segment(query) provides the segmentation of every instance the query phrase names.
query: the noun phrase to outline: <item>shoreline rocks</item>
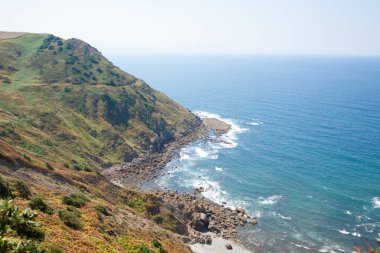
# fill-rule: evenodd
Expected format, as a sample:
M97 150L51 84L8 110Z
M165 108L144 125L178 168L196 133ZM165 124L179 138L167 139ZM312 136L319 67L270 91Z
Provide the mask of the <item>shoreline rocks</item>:
M207 119L203 119L203 121L208 128L212 130L215 134L219 136L223 134L228 133L231 129L231 125L223 121L213 118L205 118Z
M185 240L188 241L192 244L198 243L203 244L211 244L213 239L206 233L211 232L225 239L233 240L237 242L237 230L239 226L252 225L257 224L257 220L253 219L248 223L250 218L245 214L245 210L242 208L238 208L234 210L228 207L223 207L200 196L187 193L179 193L175 191L164 191L156 190L154 193L161 198L167 207L172 208L176 210L176 216L182 220L187 225L189 232L189 238Z

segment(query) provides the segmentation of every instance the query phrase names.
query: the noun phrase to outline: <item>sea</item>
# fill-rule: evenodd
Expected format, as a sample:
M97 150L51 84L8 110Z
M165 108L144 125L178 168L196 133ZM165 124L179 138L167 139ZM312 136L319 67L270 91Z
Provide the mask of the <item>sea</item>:
M232 124L232 130L219 138L223 141L200 140L183 147L164 168L165 175L158 178L155 183L161 188L192 192L194 188L202 186L206 191L201 194L212 201L232 207L244 207L251 216L258 217L258 224L244 226L239 234L247 247L262 252L352 252L354 245L364 247L369 243L376 247L375 238L380 238L380 57L319 56L170 56L159 55L153 56L119 56L112 57L113 62L124 70L142 79L152 87L163 92L201 117L213 117Z

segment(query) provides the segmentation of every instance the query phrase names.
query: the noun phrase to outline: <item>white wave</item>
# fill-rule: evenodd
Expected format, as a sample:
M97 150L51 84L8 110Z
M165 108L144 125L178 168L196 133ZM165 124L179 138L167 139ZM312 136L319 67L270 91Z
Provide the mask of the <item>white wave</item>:
M259 198L259 202L260 204L269 205L273 205L277 203L282 197L283 196L277 195L272 195L274 196L270 196L266 198L261 197Z
M340 230L337 230L342 234L349 234L351 233L347 231L344 229Z
M347 211L346 209L345 214L350 215L352 215L352 211L351 213L348 209Z
M308 247L300 244L292 243L293 245L299 248L303 248L308 250L312 249Z
M215 167L215 170L218 171L223 171L223 169L219 167Z
M374 209L375 208L380 208L380 197L374 197L372 202L373 202Z
M289 217L288 217L276 212L270 212L271 214L275 216L279 216L281 218L285 220L290 220L293 218Z
M289 216L288 218L288 216L284 216L280 214L279 215L280 217L285 220L290 220L293 219Z
M227 124L231 125L231 129L228 133L224 134L218 138L223 142L218 142L216 146L219 146L225 148L233 148L237 147L238 143L237 142L238 139L237 134L243 133L244 132L248 130L248 129L240 127L235 121L231 119L223 118L220 115L203 111L194 111L194 113L198 116L203 119L208 118L214 118L222 121L227 123Z
M218 204L222 204L224 201L225 203L228 201L229 197L227 193L221 189L220 185L218 182L209 180L207 177L199 176L198 178L192 179L187 182L187 185L191 186L192 188L196 188L203 187L204 191L201 194L205 197Z
M336 251L330 247L328 246L324 246L319 250L318 250L319 252L328 253L337 253L337 251Z
M361 237L361 234L357 232L353 232L352 235L355 237Z
M206 151L198 147L195 147L195 151L199 157L205 158L203 157L208 157L209 153Z
M264 124L263 123L263 122L257 119L254 118L253 117L252 122L248 122L245 124L256 126Z

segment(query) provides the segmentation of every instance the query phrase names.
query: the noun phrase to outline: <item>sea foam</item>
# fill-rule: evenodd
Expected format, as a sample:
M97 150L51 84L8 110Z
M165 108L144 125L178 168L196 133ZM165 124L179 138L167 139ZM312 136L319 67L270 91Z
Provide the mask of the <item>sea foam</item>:
M373 202L374 209L375 208L380 208L380 197L374 197L372 202Z
M277 195L274 195L270 196L266 198L260 197L259 199L259 203L265 205L273 205L277 203L282 197L283 196Z

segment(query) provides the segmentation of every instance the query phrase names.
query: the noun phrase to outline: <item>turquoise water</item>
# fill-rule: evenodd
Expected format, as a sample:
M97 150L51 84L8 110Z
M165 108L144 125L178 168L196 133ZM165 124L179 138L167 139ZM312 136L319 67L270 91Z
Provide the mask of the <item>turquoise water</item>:
M374 238L380 237L380 201L375 200L380 194L380 58L290 57L163 57L114 57L114 62L127 71L141 77L153 87L162 91L201 116L212 114L233 124L233 131L227 136L222 137L227 144L199 141L182 149L165 170L170 173L157 181L157 185L186 191L201 185L208 190L203 194L214 201L232 206L244 206L250 214L260 217L258 226L245 226L242 236L250 247L258 246L264 252L350 252L354 244L364 245L369 242L374 244Z

